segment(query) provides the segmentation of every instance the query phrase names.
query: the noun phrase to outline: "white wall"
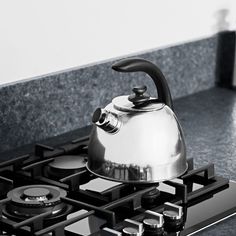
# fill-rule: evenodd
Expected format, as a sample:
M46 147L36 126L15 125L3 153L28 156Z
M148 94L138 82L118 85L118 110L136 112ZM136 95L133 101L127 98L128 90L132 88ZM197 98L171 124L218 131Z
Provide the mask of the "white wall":
M228 9L227 18L229 25L221 23L221 28L234 27L236 12L236 0L117 0L101 0L97 1L87 0L16 0L0 0L0 84L3 84L81 65L87 64L146 50L193 40L209 36L216 32L218 21L222 21L221 9Z

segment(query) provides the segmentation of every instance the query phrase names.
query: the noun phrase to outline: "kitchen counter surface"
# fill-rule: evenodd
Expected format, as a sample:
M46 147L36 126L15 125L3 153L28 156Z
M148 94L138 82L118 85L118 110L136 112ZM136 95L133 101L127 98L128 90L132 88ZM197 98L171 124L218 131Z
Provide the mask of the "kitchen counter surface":
M215 170L217 174L236 181L236 91L234 91L218 88L214 88L190 96L181 98L175 101L174 103L177 115L179 118L185 134L188 158L194 158L195 166L199 167L211 162L215 164ZM222 236L220 235L235 236L236 234L236 216L235 216L194 235Z
M182 125L186 138L187 154L188 158L194 158L195 166L199 167L211 162L215 164L215 170L217 174L231 179L232 180L236 180L236 91L219 88L213 88L189 96L183 97L174 101L175 111ZM210 236L221 235L236 235L236 216L226 220L195 235L206 235ZM76 130L53 139L45 140L43 143L52 145L56 142L64 143L68 140L74 139L81 135L89 134L91 127L88 127L81 130ZM8 159L9 157L13 157L13 153L24 154L32 150L32 145L29 145L0 155L0 160Z

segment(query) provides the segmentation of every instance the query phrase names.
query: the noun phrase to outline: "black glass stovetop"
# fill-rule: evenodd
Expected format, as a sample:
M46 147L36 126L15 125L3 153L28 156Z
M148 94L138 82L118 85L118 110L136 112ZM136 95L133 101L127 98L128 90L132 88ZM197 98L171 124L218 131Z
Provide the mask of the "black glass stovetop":
M164 235L172 236L177 235L181 236L192 235L225 219L236 214L236 182L230 180L229 184L221 188L216 191L206 195L196 200L191 201L186 204L186 209L185 213L186 219L183 229L179 231L167 232ZM90 216L77 223L70 225L66 229L70 232L86 236L91 235L98 236L103 234L99 232L99 228L105 225L106 221L98 217ZM165 184L159 184L158 190L173 193L173 189ZM101 186L99 184L99 180L91 187L96 191L100 191ZM201 188L202 186L198 184L194 184L193 188L196 190ZM82 211L75 213L74 216L80 214L87 212L88 211L82 210ZM105 181L101 180L100 184L104 186ZM106 184L112 185L112 181ZM177 178L175 182L180 182ZM95 188L96 184L98 184L97 189ZM139 218L138 216L133 218ZM86 185L84 187L86 190Z
M157 186L149 186L143 187L114 182L98 178L90 173L83 166L71 172L55 170L55 165L49 165L59 157L66 155L82 158L86 163L88 137L84 137L63 145L53 147L37 144L34 153L16 157L0 163L0 235L32 236L50 236L112 236L120 235L124 227L124 221L127 219L142 223L145 217L145 211L148 210L162 214L164 210L164 204L167 202L183 207L183 221L179 227L164 227L163 235L170 236L178 235L183 236L193 234L231 216L236 213L236 182L226 179L215 174L213 164L194 169L192 159L188 160L188 171L179 178L161 183ZM11 207L12 199L9 199L8 193L24 186L31 186L34 192L37 184L37 191L41 191L38 186L49 185L60 189L60 191L67 194L56 198L55 207L63 206L63 214L55 212L55 208L51 206L49 208L40 200L44 208L32 216L29 209L37 211L34 206L40 207L39 203L33 204L26 202L20 205L20 212L18 209L19 203L32 197L43 197L31 192L29 197L23 195L16 201L16 206ZM111 229L117 233L109 234L103 234L104 227ZM150 196L151 192L155 198L147 198L146 195ZM24 215L24 206L28 213ZM11 210L10 215L7 209ZM29 193L28 189L25 193Z

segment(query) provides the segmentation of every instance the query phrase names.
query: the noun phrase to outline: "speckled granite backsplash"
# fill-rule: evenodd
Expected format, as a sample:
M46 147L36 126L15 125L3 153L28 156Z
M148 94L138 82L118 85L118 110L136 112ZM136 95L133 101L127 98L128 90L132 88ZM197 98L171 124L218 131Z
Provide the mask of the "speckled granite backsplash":
M153 82L142 73L136 73L128 74L115 72L111 68L111 64L115 61L111 61L81 68L74 68L68 71L60 72L12 85L0 87L0 152L24 145L32 142L42 140L48 137L52 137L77 128L85 126L91 123L91 116L96 107L105 105L109 103L113 97L124 94L130 94L133 86L146 84L148 88L149 94L155 96L156 92ZM151 61L160 67L168 81L173 98L180 97L213 87L215 80L216 49L217 41L217 37L213 37L206 39L197 41L164 49L157 50L143 54L136 55Z

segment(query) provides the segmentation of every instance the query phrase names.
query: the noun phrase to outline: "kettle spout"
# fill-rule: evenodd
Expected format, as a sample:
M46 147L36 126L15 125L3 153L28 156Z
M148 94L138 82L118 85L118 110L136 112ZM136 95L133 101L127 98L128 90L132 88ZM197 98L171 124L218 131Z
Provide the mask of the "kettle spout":
M120 130L121 124L121 122L118 116L117 115L107 111L107 110L101 108L97 108L94 113L92 118L92 122L97 126L105 131L109 133L116 133Z

